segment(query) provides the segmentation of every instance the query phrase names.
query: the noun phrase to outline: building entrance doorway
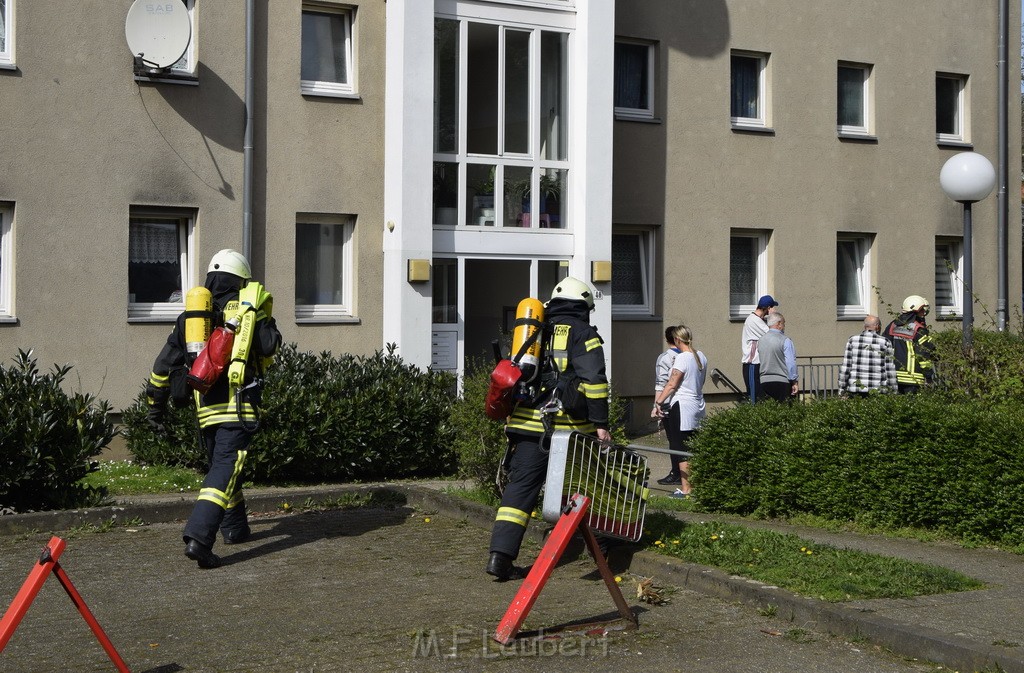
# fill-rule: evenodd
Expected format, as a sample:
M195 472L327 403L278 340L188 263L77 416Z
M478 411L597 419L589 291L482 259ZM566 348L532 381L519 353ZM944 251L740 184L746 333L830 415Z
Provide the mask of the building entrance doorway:
M493 341L498 340L502 355L507 357L518 303L526 297L536 297L543 302L549 298L554 287L568 272L568 260L488 258L439 258L434 260L432 347L432 367L454 371L461 375L475 366L492 367L494 362Z

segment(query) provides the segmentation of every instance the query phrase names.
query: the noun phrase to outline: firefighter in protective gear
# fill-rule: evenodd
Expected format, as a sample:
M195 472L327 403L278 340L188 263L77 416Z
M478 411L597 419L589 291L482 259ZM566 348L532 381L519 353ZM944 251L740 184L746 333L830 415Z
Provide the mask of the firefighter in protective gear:
M898 393L916 393L921 387L931 383L934 370L934 343L926 323L926 317L930 309L928 300L918 295L911 295L904 300L901 314L888 325L882 335L894 346L894 360L897 377Z
M585 282L569 277L557 285L545 307L544 362L540 376L540 392L534 399L517 402L506 424L507 441L514 447L509 472L509 482L505 488L492 530L487 573L501 580L524 577L523 570L514 566L525 531L546 478L550 430L572 430L595 435L604 443L610 443L608 401L609 392L602 339L589 321L589 314L594 308L594 294Z
M222 250L211 258L205 285L212 295L212 322L215 327L236 316L250 327L245 335L239 330L232 350L233 364L241 374L232 381L226 371L204 395L194 392L192 398L196 404L202 442L206 451L209 468L193 510L184 530L185 554L203 569L220 566L220 559L211 551L219 529L226 544L243 542L249 535L241 472L257 424L263 371L283 341L272 315L272 297L260 283L252 280L250 266L244 256L233 250ZM181 397L184 377L191 363L185 340L186 311L181 314L154 364L147 388L150 423L158 428L161 424L167 403L174 388L176 400Z

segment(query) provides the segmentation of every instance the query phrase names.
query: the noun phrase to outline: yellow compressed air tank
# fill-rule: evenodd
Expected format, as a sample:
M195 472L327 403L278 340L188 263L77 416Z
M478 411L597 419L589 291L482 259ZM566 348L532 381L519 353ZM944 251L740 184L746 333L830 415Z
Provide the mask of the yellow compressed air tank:
M212 295L209 289L201 286L192 288L186 295L185 304L186 315L185 328L186 351L190 358L194 359L204 347L212 331Z
M511 352L510 357L514 360L523 346L531 337L534 333L542 329L544 316L544 306L538 299L528 297L522 300L517 307L516 318L512 338ZM539 370L542 347L542 335L538 334L517 363L522 372L522 382L527 383L531 382Z

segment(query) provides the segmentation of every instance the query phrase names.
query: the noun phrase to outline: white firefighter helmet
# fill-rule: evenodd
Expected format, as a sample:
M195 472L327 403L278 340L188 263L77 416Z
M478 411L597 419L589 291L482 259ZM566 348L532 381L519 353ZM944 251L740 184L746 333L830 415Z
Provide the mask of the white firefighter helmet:
M904 301L902 307L902 312L906 312L917 311L923 307L927 308L931 307L929 301L924 297L917 295L910 295Z
M588 284L580 280L573 277L566 277L557 284L552 292L551 299L559 298L577 301L585 301L589 309L593 310L595 306L593 292Z
M232 274L246 280L251 280L252 276L249 263L242 254L232 249L223 249L216 253L211 259L208 269L208 273L213 272L224 272Z

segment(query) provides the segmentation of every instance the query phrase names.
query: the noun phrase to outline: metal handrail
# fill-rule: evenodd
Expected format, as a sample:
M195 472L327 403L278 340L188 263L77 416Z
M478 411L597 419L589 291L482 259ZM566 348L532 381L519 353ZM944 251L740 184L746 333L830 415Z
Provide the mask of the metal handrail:
M827 398L837 396L839 392L839 372L843 358L842 356L797 356L797 363L799 386L802 395L820 398ZM807 362L801 363L801 359Z
M717 367L711 370L711 376L712 380L716 385L723 384L733 392L739 395L745 395L744 391L740 390L731 379L718 368Z

